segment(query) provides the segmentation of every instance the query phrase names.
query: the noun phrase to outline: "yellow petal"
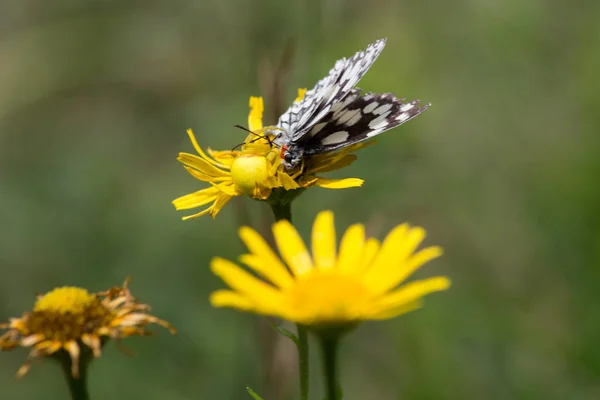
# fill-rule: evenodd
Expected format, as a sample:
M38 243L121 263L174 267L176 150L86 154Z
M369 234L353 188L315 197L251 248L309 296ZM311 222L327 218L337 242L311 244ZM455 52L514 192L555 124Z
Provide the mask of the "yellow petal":
M297 98L293 101L296 102L300 102L304 97L306 93L307 89L305 88L298 88L297 93Z
M293 179L286 173L282 172L278 174L279 179L282 185L285 190L292 190L300 188L300 187L297 182Z
M314 186L318 183L319 179L318 177L307 175L304 175L300 176L292 176L293 179L297 180L298 184L303 188L308 188Z
M71 360L71 373L74 378L79 378L79 366L80 348L75 340L70 340L63 346L65 350L69 353Z
M216 177L208 175L196 169L186 165L184 165L184 168L195 178L199 180L204 182L208 182L212 183L219 182L231 181L231 176L226 176Z
M212 186L218 189L221 193L232 197L241 195L242 194L238 189L233 183L234 182L228 181L230 182L219 183L221 184L215 184L211 182Z
M195 214L190 215L182 217L182 220L187 220L200 217L204 215L209 214L212 210L212 206Z
M451 283L447 277L439 276L411 282L392 292L384 296L374 304L374 310L378 310L381 312L404 306L407 304L417 301L429 293L446 290L450 287Z
M59 341L53 340L49 339L51 340L44 340L40 342L35 345L35 349L39 354L48 355L62 348L62 343L59 339Z
M280 292L269 285L250 274L235 264L227 260L220 258L212 258L210 267L213 273L218 276L234 291L241 294L258 307L264 310L271 310L273 305L278 303L280 299Z
M54 342L52 345L47 348L45 352L46 352L47 355L51 355L58 351L62 348L62 343L60 342Z
M426 263L436 258L440 257L443 253L442 247L436 246L432 246L424 249L416 253L403 263L402 268L399 268L397 274L394 278L398 281L395 286L405 280L416 270Z
M101 341L99 337L93 334L85 333L84 333L81 338L82 342L88 346L92 351L93 355L97 358L100 357L101 353Z
M214 160L205 154L201 148L198 144L196 139L191 129L188 129L187 132L190 139L195 149L200 155L201 157L210 163L220 168L227 169L228 167Z
M345 148L340 151L321 154L314 156L308 166L308 173L310 174L318 172L326 172L339 169L349 165L356 160L356 156L352 153L374 143L374 141L369 142L362 142Z
M386 309L382 311L373 314L369 316L369 319L380 320L390 319L407 313L415 310L421 308L423 304L421 300L418 300L413 302L401 305L394 308Z
M222 194L222 195L218 197L214 204L211 206L211 210L209 214L214 218L216 217L216 216L229 201L231 200L232 196L224 194Z
M363 253L364 243L365 242L364 237L365 230L363 224L356 224L349 227L344 234L341 241L338 258L337 267L340 273L351 275L356 274L360 267L361 257Z
M284 266L280 264L284 271L279 270L279 266L274 268L274 264L269 264L266 260L253 254L244 254L239 257L239 261L247 266L263 278L271 283L278 288L286 288L291 286L293 278L291 276L289 272Z
M328 179L319 177L316 184L321 187L331 189L340 189L354 187L360 187L364 182L364 180L357 178L333 179Z
M221 164L225 165L230 166L235 159L240 155L240 151L215 151L207 147L208 154L216 161Z
M301 238L291 223L286 220L282 220L273 225L273 233L281 255L296 278L301 277L309 273L313 270L313 264L310 256Z
M386 277L387 284L380 288L380 290L384 291L392 289L404 281L415 271L430 260L440 257L443 253L442 248L438 246L433 246L424 249L415 254L407 259L402 261L394 269L393 267L388 269L387 278Z
M388 288L388 275L393 269L397 269L402 259L398 252L398 248L403 245L409 229L408 224L402 224L392 229L386 237L381 247L369 269L365 275L365 282L374 292L385 292Z
M42 333L36 333L22 338L20 342L20 346L27 347L35 345L41 342L45 339L45 335Z
M395 232L393 230L385 240L381 250L373 265L369 275L373 283L373 289L379 292L384 292L394 288L404 280L422 264L412 265L408 269L406 261L425 237L425 230L419 227L404 230L402 228ZM436 248L431 255L425 254L426 258L418 258L415 260L425 262L439 255L438 252L442 249Z
M248 129L253 132L257 131L263 128L262 118L263 116L264 108L263 97L250 97L249 105L250 107L250 113L248 119Z
M317 216L313 225L311 242L312 244L313 259L317 269L322 270L328 270L334 268L336 261L336 238L333 213L330 211L322 211Z
M358 267L365 273L370 270L372 264L379 250L380 246L379 241L375 238L370 238L365 241L364 248L360 259L360 263Z
M402 260L409 257L416 249L426 236L426 233L424 229L420 227L415 227L410 229L407 233L405 240L403 240L397 248L397 251Z
M255 199L265 200L268 199L272 191L272 190L269 186L265 187L259 186L258 183L257 183L253 191L252 196ZM270 183L269 181L265 182L269 185Z
M198 170L207 175L214 177L225 177L230 176L229 171L221 169L204 159L194 155L187 153L180 153L177 159L179 161L185 165Z
M217 307L228 307L235 308L242 311L253 311L254 307L253 303L244 296L232 291L228 290L219 290L211 293L209 299L212 306Z
M357 156L353 154L347 154L337 160L333 160L329 162L316 163L315 167L312 167L306 172L310 174L318 172L322 173L324 172L328 172L343 168L352 164L357 158Z
M20 378L24 376L29 370L31 366L31 358L35 357L32 350L29 357L25 362L19 369L16 374L17 378Z
M286 267L282 264L280 260L260 234L251 228L247 227L242 227L239 231L239 236L252 254L261 261L263 265L250 265L244 262L267 279L280 288L287 288L293 283L293 279ZM253 259L251 262L254 263Z
M222 193L218 188L214 187L210 187L193 193L182 196L176 199L172 202L177 210L181 210L194 208L203 206L216 200Z

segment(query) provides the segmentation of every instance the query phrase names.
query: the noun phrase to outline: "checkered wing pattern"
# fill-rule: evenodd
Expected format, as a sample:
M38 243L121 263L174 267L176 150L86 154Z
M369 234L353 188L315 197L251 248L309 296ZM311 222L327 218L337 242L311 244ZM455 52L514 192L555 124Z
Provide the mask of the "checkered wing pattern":
M352 89L370 68L382 51L386 43L386 39L380 39L367 47L366 51L360 51L350 58L338 60L327 76L319 81L314 88L308 90L302 100L294 104L280 117L277 126L283 129L285 133L275 142L281 145L285 145L291 141L297 141L322 119L328 115L335 104L343 100L352 93Z
M318 154L333 151L366 140L406 122L420 114L428 108L429 104L419 105L420 100L407 101L397 98L391 93L376 94L368 93L361 96L360 88L353 88L344 100L335 104L325 117L296 142L292 144L302 148L304 155Z

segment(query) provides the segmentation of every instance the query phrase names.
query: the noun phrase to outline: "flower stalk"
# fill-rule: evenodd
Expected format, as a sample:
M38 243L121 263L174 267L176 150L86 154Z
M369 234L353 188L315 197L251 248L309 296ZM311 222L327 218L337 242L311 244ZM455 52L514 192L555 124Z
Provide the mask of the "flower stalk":
M275 201L269 201L272 210L276 221L285 220L291 221L291 202Z
M67 353L60 355L59 361L61 365L69 390L72 400L89 400L90 398L87 386L87 376L89 363L90 359L83 357L76 361L71 360L71 359ZM78 362L78 375L74 376L72 372L72 362Z
M298 351L299 370L300 392L300 400L307 400L309 392L309 358L308 335L307 329L301 325L297 323L297 341L296 343Z
M297 324L297 337L294 342L297 348L298 354L299 377L300 399L303 400L308 400L309 390L309 357L308 332L306 328L300 324ZM291 224L291 206L293 198L301 192L298 190L290 193L294 193L288 201L284 201L270 202L271 208L274 214L276 221L285 220L289 221Z
M337 374L338 376L337 361L337 352L339 341L339 336L328 337L326 336L320 339L322 352L323 364L323 374L325 378L326 391L327 395L326 400L338 400L338 381Z

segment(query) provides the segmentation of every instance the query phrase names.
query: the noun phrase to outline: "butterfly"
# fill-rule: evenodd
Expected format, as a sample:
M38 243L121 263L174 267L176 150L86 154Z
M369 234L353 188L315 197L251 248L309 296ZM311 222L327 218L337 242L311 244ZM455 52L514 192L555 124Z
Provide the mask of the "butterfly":
M383 38L369 45L365 51L360 51L348 59L344 58L337 61L327 76L319 81L312 89L307 91L301 100L292 104L285 113L281 115L276 126L267 133L274 135L273 143L281 148L282 163L287 170L297 169L310 156L336 151L371 138L412 119L427 109L431 104L420 105L420 100L406 101L390 93L364 93L355 86L373 64L385 46L387 40Z

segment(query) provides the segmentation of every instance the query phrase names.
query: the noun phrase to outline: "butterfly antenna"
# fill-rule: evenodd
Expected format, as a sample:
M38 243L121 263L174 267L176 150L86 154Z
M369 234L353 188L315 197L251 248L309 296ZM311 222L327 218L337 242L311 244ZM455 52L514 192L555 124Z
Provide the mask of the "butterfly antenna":
M252 131L240 125L235 124L234 127L238 128L251 134L256 136L258 136L249 143L253 143L261 139L265 139L269 144L270 147L273 147L274 143L268 135L262 135ZM235 146L234 149L244 144L245 143L242 143Z
M244 144L246 143L244 142L241 143L236 145L231 149L231 151L235 151L236 149L240 147Z

